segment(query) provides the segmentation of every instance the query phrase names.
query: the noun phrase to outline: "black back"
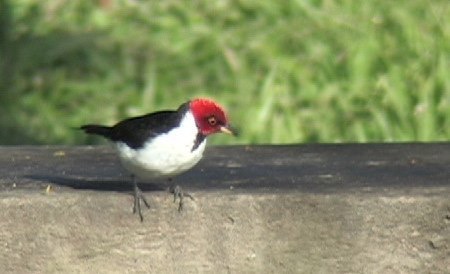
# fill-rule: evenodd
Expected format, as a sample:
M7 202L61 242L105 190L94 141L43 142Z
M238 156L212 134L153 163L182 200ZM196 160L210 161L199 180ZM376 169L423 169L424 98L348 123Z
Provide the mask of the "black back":
M146 142L162 133L166 133L180 124L181 120L189 108L189 104L185 103L176 111L169 110L156 112L140 116L127 119L124 120L111 127L106 127L94 125L87 125L82 127L87 133L98 134L116 142L122 142L134 149L141 148L144 144Z

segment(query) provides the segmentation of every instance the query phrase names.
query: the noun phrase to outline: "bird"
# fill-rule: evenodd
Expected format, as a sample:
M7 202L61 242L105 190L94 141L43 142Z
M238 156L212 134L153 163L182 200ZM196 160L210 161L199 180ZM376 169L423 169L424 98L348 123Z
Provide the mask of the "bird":
M123 120L112 126L107 126L95 124L87 124L79 128L88 134L99 135L113 142L122 166L131 173L134 200L133 213L137 213L142 223L141 200L148 209L149 205L137 183L137 178L144 180L152 180L158 178L166 178L170 181L174 177L194 167L202 158L208 136L217 133L236 135L236 130L230 125L228 116L223 107L213 100L205 98L195 98L182 104L175 110L163 110ZM179 198L178 211L183 210L183 198L188 197L193 200L192 195L183 191L179 185L174 185L171 191L174 196L174 202Z

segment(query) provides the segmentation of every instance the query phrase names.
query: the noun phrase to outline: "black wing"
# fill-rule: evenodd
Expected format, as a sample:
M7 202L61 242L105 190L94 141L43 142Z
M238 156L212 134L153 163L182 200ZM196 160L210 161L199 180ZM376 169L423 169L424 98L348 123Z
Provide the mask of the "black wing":
M188 103L181 105L177 111L165 110L167 111L161 111L127 119L122 121L111 127L107 127L95 125L88 125L81 127L87 133L96 134L101 135L115 142L122 142L135 149L140 148L149 140L163 133L166 133L179 125L181 120L188 109Z
M179 125L181 118L178 112L174 111L161 111L159 112L153 113L142 116L127 119L120 122L112 127L111 136L111 140L125 143L132 148L136 149L142 147L146 141L155 137L162 133L166 133L175 127Z

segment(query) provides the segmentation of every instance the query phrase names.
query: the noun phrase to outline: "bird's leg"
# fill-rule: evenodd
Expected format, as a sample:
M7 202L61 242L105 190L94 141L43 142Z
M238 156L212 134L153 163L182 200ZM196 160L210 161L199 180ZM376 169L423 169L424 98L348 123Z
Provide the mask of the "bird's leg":
M144 196L142 191L139 188L137 184L137 181L135 176L132 177L133 185L133 192L134 200L133 213L138 213L140 218L141 222L143 221L143 216L141 210L141 200L142 200L147 208L151 208L150 207Z
M170 191L173 193L174 197L174 201L175 203L177 198L179 199L178 210L180 213L183 209L184 201L183 202L184 197L188 197L192 200L194 200L193 196L188 193L183 191L181 187L178 185L177 185Z

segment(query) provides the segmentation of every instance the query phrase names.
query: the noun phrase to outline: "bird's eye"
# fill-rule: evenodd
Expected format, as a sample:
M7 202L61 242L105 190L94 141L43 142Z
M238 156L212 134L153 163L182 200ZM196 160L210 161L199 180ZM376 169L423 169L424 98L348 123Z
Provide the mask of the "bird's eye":
M210 118L209 116L207 120L209 124L209 125L214 126L217 124L217 120L216 117L212 116L210 116Z

